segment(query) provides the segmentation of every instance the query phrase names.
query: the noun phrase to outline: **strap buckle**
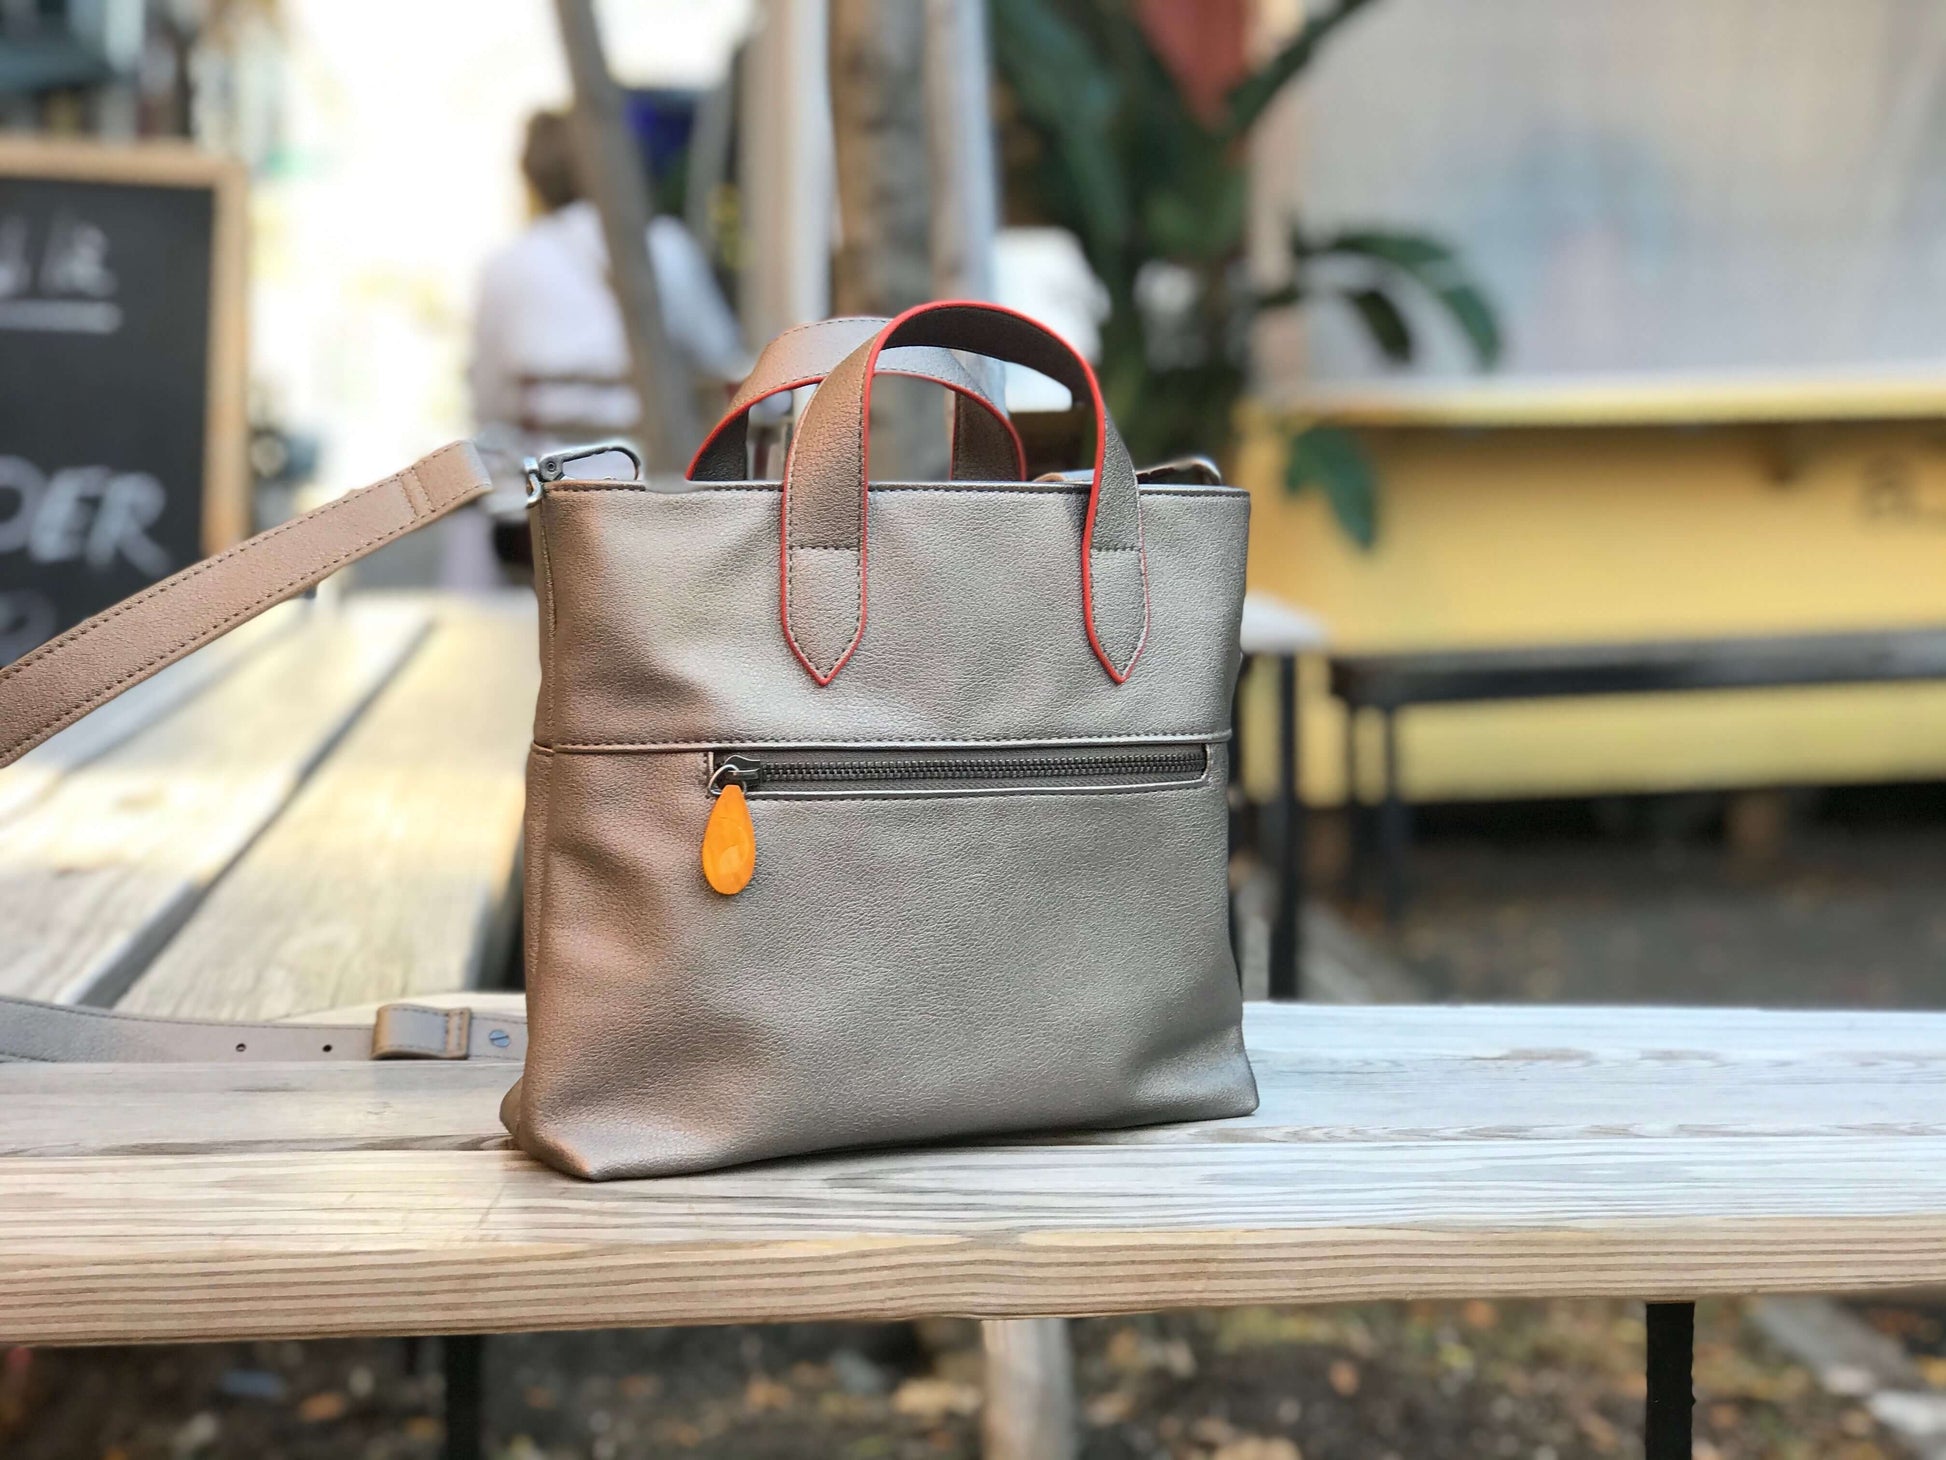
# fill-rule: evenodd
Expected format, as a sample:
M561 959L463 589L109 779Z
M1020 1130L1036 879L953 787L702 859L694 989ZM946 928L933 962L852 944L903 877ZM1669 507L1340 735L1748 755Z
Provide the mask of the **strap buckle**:
M623 442L606 442L563 449L537 457L526 458L523 468L529 488L524 502L530 507L539 502L546 484L564 479L570 464L617 453L627 458L630 468L627 477L595 472L590 479L640 481L643 470L643 460L633 447Z
M388 1003L378 1008L373 1023L371 1055L372 1059L416 1059L467 1060L471 1043L471 1010L465 1007L441 1008L403 1003Z

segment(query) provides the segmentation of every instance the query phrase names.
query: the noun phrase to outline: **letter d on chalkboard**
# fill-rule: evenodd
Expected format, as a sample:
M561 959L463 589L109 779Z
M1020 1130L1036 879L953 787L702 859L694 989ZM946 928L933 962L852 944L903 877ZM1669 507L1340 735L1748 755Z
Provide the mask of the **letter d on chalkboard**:
M244 313L243 170L235 163L174 144L128 146L0 138L0 665L12 660L75 623L247 533Z

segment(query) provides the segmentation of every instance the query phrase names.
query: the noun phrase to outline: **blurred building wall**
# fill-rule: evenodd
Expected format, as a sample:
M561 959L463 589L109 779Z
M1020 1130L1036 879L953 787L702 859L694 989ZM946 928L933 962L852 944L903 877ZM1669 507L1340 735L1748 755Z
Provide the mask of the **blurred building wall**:
M1313 231L1360 225L1430 230L1457 244L1494 299L1508 339L1507 360L1478 390L1449 390L1435 426L1424 405L1469 366L1444 320L1418 316L1425 356L1404 381L1385 373L1352 322L1323 304L1265 331L1260 388L1268 401L1375 405L1365 422L1420 413L1421 425L1360 427L1379 480L1381 538L1371 553L1351 546L1315 493L1293 499L1283 490L1283 432L1258 422L1239 475L1255 492L1250 583L1320 611L1338 644L1370 650L1817 632L1946 623L1946 5L1914 0L1382 0L1339 34L1257 139L1256 259L1271 266L1292 211ZM1890 686L1438 708L1409 712L1401 725L1408 792L1435 799L1946 777L1946 687ZM1321 800L1341 797L1342 722L1316 682L1308 690L1306 788ZM1690 411L1697 385L1731 379L1756 402L1788 395L1803 418L1762 420ZM1902 398L1905 421L1821 423L1819 398L1842 386ZM1536 409L1557 425L1511 427L1466 421L1465 399Z
M1296 207L1311 227L1379 222L1438 231L1459 244L1498 304L1509 340L1505 374L1813 368L1946 359L1946 5L1918 0L1381 0L1332 40L1260 152L1264 207L1274 214ZM1335 378L1376 373L1381 365L1349 317L1317 309L1299 335L1282 330L1266 372L1271 388L1301 373ZM1466 369L1458 344L1428 315L1428 369Z

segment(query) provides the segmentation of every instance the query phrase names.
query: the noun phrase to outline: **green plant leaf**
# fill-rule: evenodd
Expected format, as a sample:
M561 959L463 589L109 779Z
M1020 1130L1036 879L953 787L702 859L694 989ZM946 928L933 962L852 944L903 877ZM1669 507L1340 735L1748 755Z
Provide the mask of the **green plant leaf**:
M1227 100L1227 116L1222 135L1233 140L1244 136L1256 123L1281 89L1311 64L1324 40L1372 0L1339 0L1333 8L1306 21L1299 31L1269 62L1230 90Z
M1436 238L1422 234L1372 229L1348 230L1320 239L1308 239L1293 225L1290 246L1300 268L1328 256L1366 259L1405 275L1440 304L1465 337L1479 367L1490 368L1499 362L1504 344L1495 313L1484 292L1468 274L1456 250Z
M1498 363L1503 353L1504 343L1493 308L1484 293L1471 283L1459 282L1435 290L1434 294L1466 336L1479 366L1490 369Z
M1407 363L1412 359L1414 344L1409 324L1400 309L1385 292L1377 288L1346 290L1344 296L1361 319L1369 336L1388 360L1395 364Z
M1097 272L1107 278L1127 239L1131 214L1125 175L1110 138L1121 98L1113 75L1085 36L1042 0L989 0L996 60L1026 123L1043 138L1057 162L1066 186L1048 188L1048 209L1080 238Z
M1219 162L1200 175L1192 188L1157 188L1148 191L1143 218L1156 255L1167 258L1212 260L1233 256L1241 246L1247 211L1247 179L1242 170Z
M1285 473L1285 488L1294 495L1310 487L1322 491L1343 531L1362 548L1368 550L1376 544L1378 533L1377 486L1369 459L1355 437L1340 427L1314 426L1296 433L1290 440Z

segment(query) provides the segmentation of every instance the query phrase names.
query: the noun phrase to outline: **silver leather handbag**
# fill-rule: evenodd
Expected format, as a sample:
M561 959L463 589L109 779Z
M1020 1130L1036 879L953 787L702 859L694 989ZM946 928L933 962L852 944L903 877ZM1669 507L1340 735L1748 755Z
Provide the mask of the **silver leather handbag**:
M894 320L832 321L776 343L680 484L572 478L573 453L539 463L531 499L543 674L528 773L524 890L528 1013L524 1072L501 1111L519 1146L562 1170L592 1178L666 1175L806 1152L997 1133L1229 1117L1256 1108L1227 924L1227 768L1249 498L1230 487L1144 481L1131 464L1086 363L1043 326L993 305L924 305ZM0 672L0 763L182 653L375 546L480 494L486 481L470 448L457 447L178 576ZM1026 481L1011 428L950 351L1022 364L1058 380L1095 419L1095 461L1071 477ZM871 385L882 370L928 375L957 392L956 474L997 478L897 484L870 480ZM817 379L778 481L743 480L747 411L761 396ZM380 1053L465 1055L472 1036L426 1011L400 1010ZM11 1026L44 1050L72 1037L42 1014Z
M1242 1115L1256 1106L1227 926L1226 769L1249 508L1240 490L1141 484L1085 362L1043 326L991 305L925 305L873 330L829 370L799 419L781 481L707 481L671 493L637 481L542 482L533 509L544 672L529 783L526 910L530 1042L525 1074L502 1114L525 1150L589 1177L665 1174L820 1149L1060 1127L1100 1127ZM1028 366L1062 383L1096 420L1093 468L1078 481L871 482L869 397L882 352L914 347L956 350ZM745 844L750 864L705 870L703 849Z

